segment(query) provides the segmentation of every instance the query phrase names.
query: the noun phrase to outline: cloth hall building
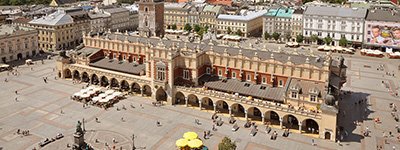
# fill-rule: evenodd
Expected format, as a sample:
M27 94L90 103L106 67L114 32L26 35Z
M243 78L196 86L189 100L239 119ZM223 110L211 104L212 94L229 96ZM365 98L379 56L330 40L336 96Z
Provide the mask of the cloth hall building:
M84 46L58 59L57 66L59 77L78 80L101 86L107 86L138 95L151 97L158 101L164 101L168 104L198 107L201 111L207 109L258 122L269 123L281 128L290 128L301 133L314 134L324 139L335 140L337 132L337 117L338 109L337 102L342 84L346 81L346 68L343 57L333 58L329 55L322 57L308 56L296 54L289 54L282 52L274 52L263 49L232 47L221 45L214 41L207 41L203 43L194 43L166 40L155 37L150 38L133 35L126 33L115 33L107 32L102 35L84 34L83 39Z

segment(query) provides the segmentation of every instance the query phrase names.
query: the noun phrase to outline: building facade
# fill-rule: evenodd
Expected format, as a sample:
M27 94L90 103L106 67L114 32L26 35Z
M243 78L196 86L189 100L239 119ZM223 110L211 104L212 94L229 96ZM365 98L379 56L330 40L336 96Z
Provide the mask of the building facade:
M139 26L138 30L140 35L149 37L156 36L163 36L164 34L164 2L160 0L149 0L151 1L145 0L140 0L139 4L138 2L139 8Z
M0 63L6 63L10 61L25 59L35 55L39 52L38 43L38 31L30 28L15 26L17 25L1 25L0 28Z
M296 9L296 11L295 9L292 15L291 22L291 27L292 39L295 40L298 35L303 35L303 14L304 10L300 9Z
M200 13L199 18L199 22L201 26L205 27L205 26L209 27L209 31L211 29L212 31L216 30L217 20L218 15L222 13L223 12L223 8L222 6L212 5L205 5L203 9Z
M103 35L84 35L84 43L85 47L74 54L58 59L57 68L60 78L70 78L103 86L108 86L144 96L149 96L159 101L164 101L169 104L180 105L189 105L197 107L201 110L211 110L263 123L268 123L310 134L314 134L324 139L335 140L337 132L336 128L338 108L336 104L341 87L345 80L344 58L335 59L330 56L322 57L288 54L280 52L260 51L249 49L213 45L212 41L202 46L198 43L187 43L183 42L177 43L167 40L137 36L131 36L121 33L114 33L108 32Z
M263 19L263 33L267 32L267 33L271 35L274 33L278 33L282 36L279 38L287 40L288 38L286 37L291 37L292 35L292 15L294 11L293 9L280 7L282 8L275 9L277 8L274 8L270 9Z
M176 25L177 29L179 30L183 30L185 25L188 23L189 23L189 14L192 6L190 4L184 3L165 3L164 8L165 9L164 16L164 23L165 29L171 29L171 26Z
M370 10L367 16L365 21L364 38L364 46L379 49L386 51L386 48L397 50L400 50L400 14L396 11L385 9L377 9L379 8Z
M130 13L127 8L117 7L115 8L107 8L103 11L111 16L110 18L111 18L109 26L112 32L113 31L118 31L116 30L122 31L131 30L134 28L130 25L132 25L130 22Z
M30 27L35 28L38 32L38 36L39 48L42 50L55 50L68 49L73 48L80 44L82 40L82 32L85 29L90 29L89 20L86 21L82 20L78 23L74 22L74 18L63 10L59 10L54 13L44 17L32 20L28 23Z
M220 33L227 34L237 34L239 31L243 34L239 36L250 37L260 37L262 32L262 29L263 15L267 13L266 9L261 11L255 12L250 12L245 15L230 15L220 14L217 18L217 28L216 26L217 33L222 34Z
M333 42L327 44L338 45L341 38L345 38L354 46L361 46L363 39L363 30L364 26L365 18L367 14L367 9L359 8L329 7L331 6L309 6L305 11L303 17L303 34L306 38L306 42L310 42L310 36L315 35L322 39L328 37L332 38ZM319 43L323 43L321 39Z

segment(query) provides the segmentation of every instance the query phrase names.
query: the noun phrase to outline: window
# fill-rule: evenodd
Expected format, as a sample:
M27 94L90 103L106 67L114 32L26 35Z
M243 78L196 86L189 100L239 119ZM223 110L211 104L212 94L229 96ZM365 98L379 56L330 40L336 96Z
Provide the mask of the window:
M266 78L264 77L262 77L262 83L266 84L264 83L266 83Z
M206 74L210 74L211 73L211 69L212 68L208 67L206 69Z
M247 74L247 81L251 81L251 75L249 74Z
M183 78L188 80L189 78L190 80L189 74L189 70L183 70Z
M292 91L291 94L291 98L297 99L298 97L298 93L294 91Z
M279 84L278 85L279 87L283 87L283 80L279 80Z
M157 67L157 79L161 81L165 80L165 68L163 67Z
M316 96L314 95L310 95L310 101L315 102L316 100Z
M222 70L218 70L218 76L222 76Z
M232 72L232 78L236 78L236 72Z

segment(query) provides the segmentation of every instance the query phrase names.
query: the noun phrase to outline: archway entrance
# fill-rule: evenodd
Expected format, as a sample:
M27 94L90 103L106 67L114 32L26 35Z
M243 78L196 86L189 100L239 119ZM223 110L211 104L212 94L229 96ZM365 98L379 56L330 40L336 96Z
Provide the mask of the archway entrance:
M130 87L128 82L126 80L122 80L121 83L121 90L124 91L129 91L129 87Z
M265 114L265 121L270 124L273 125L280 125L280 121L279 117L280 118L278 114L274 111L267 111Z
M91 78L91 82L92 84L97 85L99 84L99 79L97 75L95 74L93 74Z
M81 77L80 79L80 74L76 69L73 73L73 79L76 80L80 81Z
M89 76L86 72L83 72L82 75L82 81L88 83L90 81Z
M143 88L143 92L144 96L151 96L152 94L151 87L147 85L144 85Z
M245 110L243 106L240 104L236 103L231 106L233 115L236 117L245 117Z
M175 95L175 99L174 104L183 105L185 105L186 104L185 99L185 97L183 93L179 92L178 91Z
M224 113L229 114L229 106L225 101L221 100L220 100L216 102L215 102L217 106L217 111L221 113Z
M331 133L329 132L325 132L324 137L324 139L329 140L331 139Z
M163 88L159 88L156 92L156 100L159 101L167 101L167 98L168 96L166 92Z
M292 115L285 115L283 118L283 126L290 129L298 129L296 130L300 129L298 127L299 123L296 117Z
M261 112L258 108L254 107L250 107L248 110L248 117L253 121L261 121L262 119Z
M133 83L131 87L131 91L136 93L137 94L141 94L141 89L139 84L137 83Z
M113 78L112 77L110 86L114 88L118 88L119 87L119 83L117 79Z
M192 94L191 94L189 95L188 96L188 104L191 106L199 107L199 99L197 98L198 97Z
M100 85L104 87L108 86L109 85L109 81L108 81L107 77L103 76L102 75Z
M20 60L22 60L23 57L21 53L18 53L17 55L17 59Z
M70 70L68 69L67 68L64 72L64 78L69 79L67 78L72 78L72 74Z
M319 134L319 126L317 122L315 120L311 119L307 119L303 121L302 126L303 127L305 128L301 130L305 131L303 132L314 134Z
M213 101L208 97L203 97L201 101L202 101L202 107L207 110L214 110Z

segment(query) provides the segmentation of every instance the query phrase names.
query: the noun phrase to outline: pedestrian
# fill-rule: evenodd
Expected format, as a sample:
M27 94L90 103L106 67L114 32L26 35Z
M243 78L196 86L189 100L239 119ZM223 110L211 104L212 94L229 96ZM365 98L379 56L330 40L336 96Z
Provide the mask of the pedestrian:
M203 136L204 139L208 139L206 137L206 131L204 131Z
M316 145L314 141L314 139L312 139L312 146L315 146Z
M15 94L18 95L17 89L16 91L15 89Z
M6 77L4 81L7 82L8 82L8 79Z
M18 102L17 96L16 98L15 96L15 101Z
M113 143L116 143L116 141L114 137L112 140Z

